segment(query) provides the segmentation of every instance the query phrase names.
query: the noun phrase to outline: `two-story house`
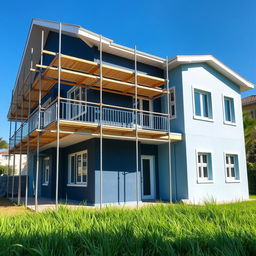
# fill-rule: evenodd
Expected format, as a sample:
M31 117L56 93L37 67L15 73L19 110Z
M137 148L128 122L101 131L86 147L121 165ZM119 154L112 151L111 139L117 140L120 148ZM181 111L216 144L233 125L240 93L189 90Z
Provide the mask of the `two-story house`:
M8 117L12 123L22 122L21 127L11 135L11 153L28 153L29 162L28 196L48 198L59 200L83 201L90 205L137 203L149 200L175 201L186 200L195 203L212 200L225 201L248 199L248 190L240 92L253 88L252 84L226 66L211 55L178 56L168 60L117 44L111 40L78 26L34 19L31 26L14 89Z

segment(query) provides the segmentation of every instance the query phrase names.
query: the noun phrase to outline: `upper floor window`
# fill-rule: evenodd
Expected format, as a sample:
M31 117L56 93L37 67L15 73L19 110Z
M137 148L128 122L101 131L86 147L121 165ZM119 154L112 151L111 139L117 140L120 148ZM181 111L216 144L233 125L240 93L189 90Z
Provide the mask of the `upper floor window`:
M239 170L238 161L238 155L232 154L226 154L225 157L225 162L226 176L226 180L227 182L238 181L240 180Z
M212 106L211 93L209 92L196 89L194 89L194 109L195 117L202 119L212 119L213 115L212 114Z
M235 123L235 118L234 103L234 99L229 97L226 97L225 95L224 100L224 118L225 122L230 123Z
M173 87L171 88L170 89L170 115L172 119L176 118L176 99L175 88Z
M87 185L88 175L87 167L88 165L87 154L87 150L79 152L71 154L70 154L68 158L69 160L69 167L68 184L73 185Z
M203 152L198 152L197 155L197 164L198 180L199 184L201 182L210 182L213 180L212 171L212 166L211 153Z
M50 159L49 157L45 157L44 159L43 157L43 183L41 184L46 185L50 184L49 183L49 179L50 163Z

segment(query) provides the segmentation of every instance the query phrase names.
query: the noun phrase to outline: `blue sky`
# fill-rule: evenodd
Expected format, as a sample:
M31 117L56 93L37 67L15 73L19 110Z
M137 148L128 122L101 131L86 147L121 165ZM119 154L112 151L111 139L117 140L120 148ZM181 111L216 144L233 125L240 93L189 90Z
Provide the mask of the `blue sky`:
M178 54L212 54L241 75L256 84L256 4L256 0L161 0L157 1L147 0L113 1L109 0L103 1L68 1L64 0L42 1L10 1L1 2L0 15L1 32L0 49L1 64L0 73L1 80L0 85L0 136L8 140L9 125L6 119L10 101L11 94L32 18L39 18L80 25L88 29L112 39L117 43L132 47L136 46L140 50L163 57L171 57ZM256 94L256 88L243 94L243 96Z

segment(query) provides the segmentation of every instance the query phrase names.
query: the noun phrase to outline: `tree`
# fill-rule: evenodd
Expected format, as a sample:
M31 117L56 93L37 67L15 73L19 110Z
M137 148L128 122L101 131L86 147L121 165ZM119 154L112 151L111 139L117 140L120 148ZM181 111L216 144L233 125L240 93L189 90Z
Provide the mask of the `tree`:
M8 148L8 145L6 141L2 139L4 138L0 137L0 149L4 149Z
M256 119L252 118L248 113L246 113L243 115L243 119L244 131L245 141L246 153L247 161L253 160L254 163L255 161L255 154L256 136Z

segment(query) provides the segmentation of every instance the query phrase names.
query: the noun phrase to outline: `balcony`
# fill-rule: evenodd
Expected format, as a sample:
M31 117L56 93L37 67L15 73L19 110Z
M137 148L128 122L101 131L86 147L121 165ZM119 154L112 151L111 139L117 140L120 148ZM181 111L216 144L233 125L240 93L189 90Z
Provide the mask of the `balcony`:
M102 108L102 120L103 130L106 134L111 133L111 134L115 133L122 136L125 134L134 137L136 125L136 114L137 116L138 134L145 138L149 136L152 138L163 138L167 139L168 131L168 118L166 114L160 113L144 113L147 111L137 112L137 113L132 109L114 106L104 105ZM100 118L100 107L98 103L93 103L75 102L75 100L65 99L60 100L60 131L86 131L94 134L99 132ZM35 140L35 133L37 129L54 130L56 131L57 115L57 103L56 101L45 109L41 110L41 118L40 127L38 124L39 119L38 116L39 111L35 111L28 121L22 124L20 128L15 132L11 138L10 143L12 149L15 145L17 148L21 140L26 144L28 133ZM56 135L54 135L53 140L56 140Z

